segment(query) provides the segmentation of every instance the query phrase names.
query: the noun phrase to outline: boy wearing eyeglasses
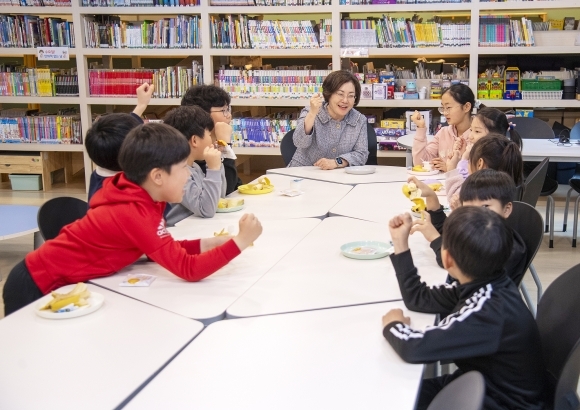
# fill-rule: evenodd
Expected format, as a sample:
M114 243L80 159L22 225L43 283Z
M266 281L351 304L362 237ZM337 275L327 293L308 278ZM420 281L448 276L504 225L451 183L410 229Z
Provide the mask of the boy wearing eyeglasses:
M212 218L215 214L219 199L226 197L226 182L221 152L215 148L211 135L214 130L214 124L210 115L198 106L181 106L172 110L165 116L164 123L176 129L186 137L190 148L190 154L187 160L187 164L191 176L185 185L183 198L181 203L174 204L166 217L167 226L172 226L176 223L192 215L204 218ZM205 171L200 168L199 161L204 161Z
M226 91L218 87L211 85L197 85L189 88L183 97L181 102L181 106L199 106L210 115L214 123L214 128L211 134L213 142L223 141L227 145L218 147L222 154L226 183L226 195L235 191L242 183L238 176L235 162L236 156L231 147L231 142L232 128L230 124L232 117L230 104L232 99ZM203 161L195 161L204 173L206 172L206 163Z

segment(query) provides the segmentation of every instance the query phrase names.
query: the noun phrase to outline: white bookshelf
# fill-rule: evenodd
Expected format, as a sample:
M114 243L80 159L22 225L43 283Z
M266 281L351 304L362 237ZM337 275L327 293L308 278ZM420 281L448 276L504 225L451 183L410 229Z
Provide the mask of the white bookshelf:
M70 50L70 55L75 57L79 76L79 97L0 97L0 103L46 104L75 104L80 107L82 127L85 132L89 128L93 105L119 105L134 106L135 98L89 97L87 59L101 58L110 62L117 57L133 58L136 64L140 64L140 57L155 58L185 58L193 56L203 64L205 82L213 82L214 61L231 56L302 57L313 59L314 64L318 58L332 59L333 67L340 67L340 21L343 14L347 13L354 17L373 14L404 13L410 17L414 13L439 13L447 15L456 13L463 18L468 17L471 24L471 45L467 47L368 49L369 59L397 57L412 58L424 56L429 58L462 57L469 59L470 71L469 84L476 91L479 59L483 56L518 54L544 54L549 55L580 54L580 47L550 40L549 46L526 47L478 47L479 16L489 14L503 14L527 12L531 15L543 13L556 9L578 10L578 0L495 2L449 3L390 5L355 5L264 7L236 6L209 6L209 0L203 0L200 6L170 7L80 7L80 0L73 0L72 7L2 7L1 14L30 14L46 16L59 16L75 23L75 40L77 48ZM220 14L246 14L252 16L262 15L266 19L309 19L331 18L333 27L332 48L312 49L211 49L209 22L210 16ZM84 35L83 16L96 14L118 15L127 20L151 20L180 14L201 16L201 49L105 49L84 47ZM484 100L484 105L503 108L580 108L580 100ZM308 103L308 99L297 99L237 98L232 100L233 106L302 107ZM402 107L433 108L439 106L440 100L361 100L359 107ZM64 145L59 148L49 144L38 144L37 150L83 151L87 187L92 169L91 163L82 146ZM242 155L279 155L279 148L236 148L236 152ZM0 48L0 56L15 56L36 55L35 49L9 48ZM27 151L32 144L1 144L0 150ZM150 105L177 106L181 99L153 99ZM379 156L403 156L403 152L379 151Z

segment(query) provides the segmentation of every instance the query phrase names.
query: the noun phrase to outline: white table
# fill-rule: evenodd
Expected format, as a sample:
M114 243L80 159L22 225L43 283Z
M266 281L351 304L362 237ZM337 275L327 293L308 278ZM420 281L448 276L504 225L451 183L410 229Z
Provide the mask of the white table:
M294 178L306 178L306 179L323 181L341 184L352 185L378 183L401 182L406 182L409 176L406 167L388 166L373 166L376 170L374 174L358 175L348 174L345 169L323 170L318 167L312 166L305 166L303 167L280 168L267 170L268 176L275 174L290 176ZM417 177L423 179L428 177Z
M576 144L574 139L572 145L568 147L564 146L558 146L557 144L546 139L523 139L523 146L522 155L524 161L542 161L544 158L549 157L551 162L580 162L580 145ZM406 147L410 150L413 144L413 135L406 135L397 139L398 144ZM432 140L433 136L427 136L428 141ZM557 141L556 138L551 141Z
M542 161L545 157L550 157L550 162L580 162L580 145L573 143L570 147L559 146L555 143L544 139L523 139L523 148L522 153L524 161ZM558 141L555 139L551 141ZM577 140L573 140L574 143Z
M126 409L158 408L219 410L234 409L268 410L303 409L388 409L409 410L413 409L420 384L423 366L403 362L382 335L381 317L392 308L405 308L402 302L387 303L256 318L221 321L211 325L183 351L127 405ZM433 322L434 316L406 311L414 328L424 328Z
M271 193L259 195L244 195L236 191L228 196L228 198L243 198L245 202L245 207L241 212L225 213L217 213L212 219L229 224L236 223L244 213L254 213L260 221L305 218L323 218L327 216L328 210L347 194L352 188L351 186L311 180L302 180L301 189L305 194L293 197L282 195L282 191L290 188L290 183L294 178L282 175L267 175L275 189ZM175 226L192 225L196 224L202 219L192 216L179 222Z
M197 319L206 324L222 319L225 315L226 309L310 232L321 222L318 218L277 221L263 221L263 234L255 241L255 246L248 248L228 264L212 275L198 282L187 282L179 278L154 262L138 262L122 270L118 274L91 281L99 285L155 306L186 317ZM201 219L195 225L169 228L173 237L177 239L188 239L208 237L228 226L215 219ZM148 287L120 287L119 285L128 273L145 273L157 276L156 280Z
M387 184L370 184L358 185L329 211L329 216L342 216L376 222L386 225L391 218L402 213L409 212L414 204L402 193L402 189L403 183L389 183ZM448 201L446 196L438 196L440 203L444 206L448 207Z
M227 316L231 318L257 316L373 303L398 300L402 298L392 264L389 258L374 260L357 260L344 257L340 251L340 246L349 242L361 240L378 240L387 242L391 239L386 225L348 218L332 217L324 220L305 238L287 254L247 291L227 309ZM423 279L430 285L444 283L447 273L436 265L435 255L424 238L414 234L410 242L415 262Z
M89 285L89 289L105 296L104 304L98 311L82 317L62 320L51 320L38 317L33 311L36 302L0 320L0 406L5 409L47 409L51 408L74 409L112 409L119 405L163 366L204 328L202 324L94 286Z

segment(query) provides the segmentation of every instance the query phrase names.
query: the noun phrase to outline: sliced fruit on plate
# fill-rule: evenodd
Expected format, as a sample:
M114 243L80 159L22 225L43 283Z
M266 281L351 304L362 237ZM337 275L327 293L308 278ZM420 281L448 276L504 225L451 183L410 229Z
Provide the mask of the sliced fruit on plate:
M49 309L55 312L59 310L68 305L73 304L76 306L84 306L88 304L88 299L91 295L85 283L78 283L70 292L63 294L55 292L51 292L53 299L51 300L45 305L40 308L40 310L47 310Z
M223 209L232 208L244 205L244 199L231 198L227 198L227 199L222 198L220 199L219 199L217 208L219 209Z

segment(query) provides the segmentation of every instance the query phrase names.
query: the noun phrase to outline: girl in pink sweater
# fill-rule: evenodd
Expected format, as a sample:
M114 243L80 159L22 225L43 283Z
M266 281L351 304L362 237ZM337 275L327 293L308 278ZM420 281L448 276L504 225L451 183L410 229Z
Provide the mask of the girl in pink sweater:
M417 131L414 138L412 150L413 164L420 165L424 161L431 161L434 168L445 172L447 168L447 160L453 156L453 151L458 150L463 153L466 147L471 125L471 113L475 103L475 98L471 89L463 84L454 84L442 94L440 112L444 115L449 125L441 128L432 141L428 143L426 138L427 130L425 121L417 111L411 116L411 120L417 125Z
M486 168L504 172L511 176L515 183L516 187L521 185L523 181L523 161L520 148L517 143L506 138L504 134L490 134L479 139L473 146L470 152L467 167L468 175L478 170ZM447 190L447 195L450 207L453 210L459 206L458 200L460 184L452 195Z

